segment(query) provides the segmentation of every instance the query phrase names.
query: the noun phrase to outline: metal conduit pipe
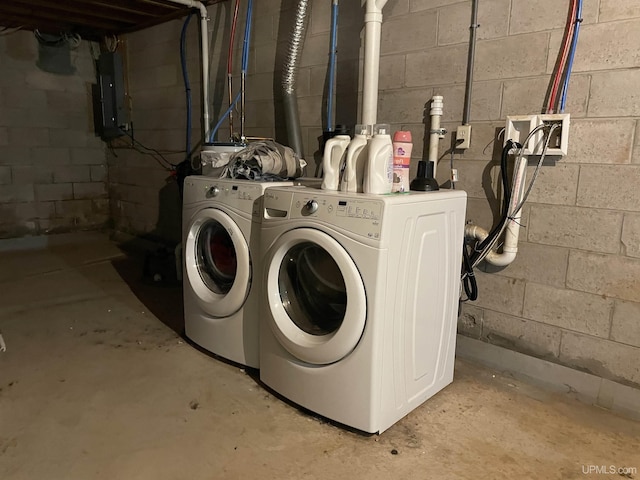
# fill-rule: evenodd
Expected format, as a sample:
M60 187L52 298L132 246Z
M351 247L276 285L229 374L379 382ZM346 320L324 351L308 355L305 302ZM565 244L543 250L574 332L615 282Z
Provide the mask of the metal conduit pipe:
M478 17L478 6L479 0L473 0L472 5L472 18L470 28L470 36L467 67L464 105L462 125L469 125L470 119L471 101L473 78L473 74L475 59L475 52L477 39Z
M207 139L209 134L210 126L209 99L209 55L208 32L208 12L204 4L195 0L168 0L170 2L198 9L200 13L201 27L200 25L201 46L202 68L202 83L203 105L203 116L202 121L204 133L204 138Z
M304 150L298 110L296 91L296 85L298 65L301 57L308 17L307 12L310 2L307 0L299 0L296 10L293 29L291 33L287 58L283 69L282 80L283 105L287 130L288 134L289 146L297 153L300 158L304 158Z

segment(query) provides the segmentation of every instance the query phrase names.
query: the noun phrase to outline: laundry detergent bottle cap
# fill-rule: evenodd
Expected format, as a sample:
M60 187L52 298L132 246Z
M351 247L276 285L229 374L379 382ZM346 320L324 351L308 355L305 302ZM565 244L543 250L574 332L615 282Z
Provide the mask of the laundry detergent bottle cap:
M393 179L393 147L390 133L390 126L387 124L376 124L373 130L374 134L368 145L367 166L366 164L363 185L363 192L373 194L387 194L392 191Z
M323 158L323 180L320 188L327 190L338 190L340 183L340 177L341 165L343 157L351 139L349 135L337 135L326 142Z
M363 182L365 167L367 161L368 143L371 136L372 126L357 124L355 130L355 134L348 147L344 171L341 184L341 191L346 192L363 192Z

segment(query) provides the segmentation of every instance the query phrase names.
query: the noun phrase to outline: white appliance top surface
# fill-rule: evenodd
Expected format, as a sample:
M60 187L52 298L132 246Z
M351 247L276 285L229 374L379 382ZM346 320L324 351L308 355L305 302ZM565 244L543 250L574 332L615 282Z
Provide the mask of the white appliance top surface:
M445 190L433 192L423 192L381 195L349 193L293 186L288 188L268 188L264 194L264 216L263 225L272 222L311 222L337 228L344 233L348 232L368 241L375 242L383 240L383 223L393 225L400 219L392 217L413 218L426 214L434 214L452 208L451 202L459 206L465 204L466 192L459 190ZM386 242L391 241L393 227L387 227Z
M462 190L443 189L438 191L393 193L380 195L373 194L345 192L321 189L304 186L290 186L286 188L281 188L277 185L266 185L266 188L274 192L280 192L287 195L302 194L311 198L318 199L322 197L329 197L331 198L340 197L347 201L364 201L369 200L378 202L379 200L385 204L393 204L422 202L432 200L445 200L451 198L457 198L466 197L466 192Z

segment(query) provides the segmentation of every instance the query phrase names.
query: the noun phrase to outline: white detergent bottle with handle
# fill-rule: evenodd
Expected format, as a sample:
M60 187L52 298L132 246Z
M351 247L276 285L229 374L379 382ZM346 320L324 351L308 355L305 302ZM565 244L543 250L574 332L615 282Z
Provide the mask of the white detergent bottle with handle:
M327 190L338 190L340 183L340 177L341 165L343 157L351 139L349 135L338 135L328 140L325 145L323 160L323 180L320 188Z
M372 125L356 125L354 137L349 144L341 186L341 191L346 192L363 192L363 182L365 167L367 162L368 144L371 135Z
M374 125L373 136L368 145L368 151L367 162L364 175L363 188L364 193L377 194L387 194L392 191L393 181L393 149L392 140L390 134L390 127L387 123Z

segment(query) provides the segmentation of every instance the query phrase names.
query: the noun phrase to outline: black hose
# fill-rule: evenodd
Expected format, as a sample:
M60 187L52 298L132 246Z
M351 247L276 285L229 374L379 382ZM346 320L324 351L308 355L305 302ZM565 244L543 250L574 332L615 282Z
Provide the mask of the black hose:
M477 282L474 273L471 261L468 254L466 245L463 244L463 279L462 281L464 290L468 300L475 301L478 297L478 291Z
M470 258L471 265L475 264L482 251L489 245L493 243L497 237L503 230L504 226L509 220L508 214L509 206L511 199L511 192L508 179L507 162L508 164L509 151L517 145L511 140L508 140L502 151L501 158L501 176L503 191L503 202L501 212L501 219L494 227L483 241L476 245L473 253Z

